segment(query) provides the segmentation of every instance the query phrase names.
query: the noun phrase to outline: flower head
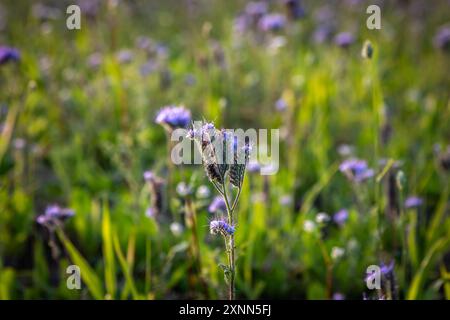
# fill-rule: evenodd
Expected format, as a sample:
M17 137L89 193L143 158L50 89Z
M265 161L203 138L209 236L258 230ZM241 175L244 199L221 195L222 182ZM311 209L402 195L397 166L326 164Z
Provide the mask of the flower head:
M71 217L75 214L73 210L71 209L66 208L62 208L58 205L51 205L47 207L44 213L44 214L39 215L36 220L38 224L45 225L52 225L65 220Z
M374 170L369 168L366 161L354 158L343 161L339 167L339 170L346 175L349 180L359 183L364 181L370 178L374 175Z
M355 40L353 34L352 34L349 32L341 32L336 35L334 39L335 44L343 48L348 48Z
M334 214L333 219L333 221L337 224L341 226L342 225L347 221L349 215L347 210L346 209L342 209L340 210Z
M4 64L10 61L16 61L20 60L20 53L17 49L10 47L4 46L0 46L0 65Z
M233 235L235 231L235 227L231 225L228 224L225 220L221 219L219 220L212 220L210 223L210 233L214 235L219 234L221 234L225 236L229 235Z
M210 213L214 213L219 211L226 212L226 205L224 199L220 196L216 196L211 203L208 208L208 210Z
M438 29L438 30L436 34L433 39L433 43L436 48L443 49L449 49L450 47L450 26L443 26Z
M172 129L179 127L187 127L191 121L191 112L183 106L176 106L170 105L172 106L167 106L162 108L158 113L156 117L155 122L162 125L165 125Z
M284 28L285 24L286 24L286 20L284 16L280 14L267 14L262 17L259 22L259 28L263 31L278 31Z
M344 295L341 293L337 292L333 294L332 299L335 300L345 300L345 295Z
M415 196L410 196L405 200L404 207L408 209L421 206L423 204L423 200L419 197Z
M282 112L280 111L284 111L286 110L288 106L286 102L283 98L278 99L275 103L275 106L276 110Z

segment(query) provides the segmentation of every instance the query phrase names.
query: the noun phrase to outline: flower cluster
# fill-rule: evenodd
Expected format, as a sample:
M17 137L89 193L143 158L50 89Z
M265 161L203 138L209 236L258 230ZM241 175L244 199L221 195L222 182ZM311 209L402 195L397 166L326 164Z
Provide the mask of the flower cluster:
M340 164L339 169L349 180L358 183L360 183L374 176L374 170L368 167L366 160L355 159L357 158L352 158L344 161Z
M208 208L208 211L211 213L220 212L218 211L225 212L226 212L226 205L224 199L220 196L216 196L211 203Z
M219 220L212 220L210 223L210 233L214 235L219 234L223 235L224 236L233 235L235 231L235 227L231 225L228 224L225 220L221 219Z
M189 129L187 137L196 141L202 156L205 171L209 179L212 183L221 185L225 183L228 176L229 182L235 187L240 188L242 184L251 149L248 143L239 141L238 137L228 131L223 129L219 130L211 123L203 123L200 127Z
M68 218L74 216L75 212L71 209L66 208L62 208L58 205L51 205L46 208L45 212L37 217L36 222L41 225L50 226L52 226L62 222Z
M16 61L20 60L20 53L17 49L9 47L4 46L0 46L0 65L4 64L10 61Z
M191 120L191 112L183 106L175 106L171 105L162 108L158 113L156 117L155 122L164 126L170 130L177 128L185 128L190 124Z

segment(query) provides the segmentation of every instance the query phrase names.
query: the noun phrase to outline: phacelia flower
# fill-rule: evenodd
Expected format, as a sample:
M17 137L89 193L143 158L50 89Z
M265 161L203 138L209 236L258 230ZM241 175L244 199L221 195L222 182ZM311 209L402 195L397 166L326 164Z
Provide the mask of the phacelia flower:
M267 13L267 3L263 1L252 1L247 4L245 9L245 13L250 16L261 16Z
M200 199L204 199L209 197L211 193L209 188L205 185L200 185L202 186L199 186L196 193L196 197Z
M183 128L188 126L191 121L191 112L183 106L176 106L172 105L168 106L162 108L158 113L156 117L155 122L162 125L165 125L172 129L179 127Z
M333 300L345 300L345 295L344 295L341 293L337 292L333 294L332 299Z
M214 235L219 234L221 234L225 236L229 235L233 235L235 231L235 227L228 224L226 221L222 220L212 220L210 223L210 233Z
M450 47L450 26L443 26L438 29L438 30L436 34L433 39L433 43L436 48L443 49L449 49Z
M286 0L284 1L287 9L288 15L291 19L295 20L301 18L305 16L305 12L302 5L301 0Z
M374 170L369 168L366 161L354 158L352 158L342 162L340 166L339 165L339 170L346 175L349 180L359 183L364 181L370 178L374 175Z
M179 182L181 183L178 183L176 188L177 194L181 196L181 197L185 197L192 193L192 189L189 185L184 182Z
M66 208L62 208L58 205L51 205L47 207L44 213L44 214L39 215L36 220L38 224L45 225L52 225L65 220L71 217L75 214L73 210L71 209Z
M280 111L284 111L286 110L288 106L285 100L281 98L279 99L275 102L275 108L276 110L282 112Z
M208 210L210 213L214 213L219 211L226 212L226 205L224 199L220 196L216 196L211 203L208 208Z
M353 34L352 34L349 32L341 32L336 35L334 39L335 44L343 48L348 48L355 40Z
M249 161L249 163L247 165L247 171L251 173L257 172L259 171L261 167L259 163L256 161Z
M410 196L405 200L404 204L405 208L409 209L412 208L421 206L423 204L423 200L419 197L415 196Z
M321 212L316 215L316 222L319 224L323 224L331 220L330 219L330 218L328 214L323 212Z
M4 46L0 46L0 65L4 64L11 61L16 61L20 60L20 53L17 49L10 47Z
M284 28L285 24L286 24L286 20L284 16L280 14L267 14L260 19L259 24L259 28L263 31L278 31Z
M347 221L349 214L347 210L346 209L342 209L340 210L334 214L333 219L333 221L337 224L341 226L342 225Z

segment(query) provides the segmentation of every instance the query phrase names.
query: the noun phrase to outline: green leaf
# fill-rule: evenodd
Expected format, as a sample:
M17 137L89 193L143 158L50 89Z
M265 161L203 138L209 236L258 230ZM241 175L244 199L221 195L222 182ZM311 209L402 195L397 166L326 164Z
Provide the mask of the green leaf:
M57 234L67 251L73 263L77 265L80 269L81 277L83 281L94 298L100 300L104 298L104 294L101 281L94 271L80 253L66 236L62 230L58 228Z
M103 252L104 263L104 267L105 271L104 273L107 292L111 299L114 299L116 291L116 284L115 261L113 247L111 231L111 225L109 208L106 202L103 207L102 226Z

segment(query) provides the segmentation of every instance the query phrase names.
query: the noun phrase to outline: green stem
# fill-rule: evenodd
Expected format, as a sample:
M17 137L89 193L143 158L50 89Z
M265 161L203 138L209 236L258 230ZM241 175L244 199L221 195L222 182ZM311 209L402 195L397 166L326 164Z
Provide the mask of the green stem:
M229 241L227 253L229 263L230 277L228 285L229 285L228 292L229 300L234 300L235 293L234 289L235 273L235 253L234 238L234 234L228 235ZM233 212L234 208L231 208L229 202L225 182L223 182L222 185L223 191L223 195L227 210L228 218L228 223L231 227L234 223L233 218Z

